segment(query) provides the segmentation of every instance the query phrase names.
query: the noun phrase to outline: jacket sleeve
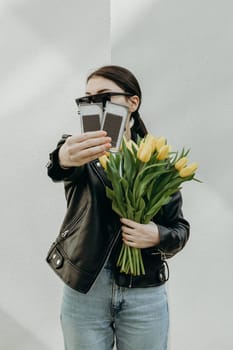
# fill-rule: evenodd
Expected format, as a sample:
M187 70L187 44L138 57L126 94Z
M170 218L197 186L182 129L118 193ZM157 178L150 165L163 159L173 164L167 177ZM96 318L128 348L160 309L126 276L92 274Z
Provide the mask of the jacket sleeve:
M160 238L160 244L154 247L154 251L160 251L164 258L169 258L173 256L182 250L189 238L190 232L190 226L187 220L183 217L182 208L182 197L180 191L174 194L168 204L164 206L158 214L152 220L157 224L159 232ZM152 252L153 248L149 248Z
M64 181L68 181L75 182L83 172L84 168L84 166L76 167L71 167L66 169L61 167L59 163L59 161L58 154L61 146L65 143L66 139L66 138L70 136L65 134L66 135L62 135L62 137L60 141L59 141L55 150L49 154L49 160L46 166L48 175L54 182Z

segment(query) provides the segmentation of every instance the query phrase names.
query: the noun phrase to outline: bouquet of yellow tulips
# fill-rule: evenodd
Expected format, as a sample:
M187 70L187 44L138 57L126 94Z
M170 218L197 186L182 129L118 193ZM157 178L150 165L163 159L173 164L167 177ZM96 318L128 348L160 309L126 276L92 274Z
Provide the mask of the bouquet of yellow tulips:
M143 224L149 223L162 207L169 202L171 195L178 191L181 187L179 186L185 181L198 180L194 178L197 167L197 163L187 165L188 161L187 156L189 150L185 151L184 149L180 152L171 152L171 146L168 145L164 137L156 138L152 135L148 134L144 139L138 139L137 143L123 139L121 149L118 153L105 155L98 159L105 170L108 178L111 182L112 188L106 187L106 195L112 202L112 209L121 217L127 218ZM123 243L122 248L117 263L121 271L127 274L138 275L145 274L142 256L141 249L127 246Z

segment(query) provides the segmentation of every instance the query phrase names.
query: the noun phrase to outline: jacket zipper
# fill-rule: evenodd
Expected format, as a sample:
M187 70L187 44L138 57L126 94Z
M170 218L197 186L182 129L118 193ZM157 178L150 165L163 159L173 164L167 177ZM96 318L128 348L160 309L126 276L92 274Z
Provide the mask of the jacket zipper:
M68 234L70 230L68 229L66 230L61 233L61 236L64 240Z
M74 217L72 221L71 221L69 225L66 226L68 227L63 230L65 231L62 231L59 235L57 239L57 242L61 242L60 241L65 239L68 235L70 231L72 231L75 226L82 218L86 208L86 206L83 211L79 217Z
M113 241L109 250L109 252L107 256L104 260L98 272L95 277L94 281L92 282L94 283L96 279L101 272L104 267L105 263L108 259L112 251L112 249L116 242L121 232L121 230L120 228L116 235L114 241ZM98 171L96 164L93 162L92 161L91 165L96 174L100 180L104 187L104 189L107 185L102 177L102 176Z
M92 162L91 165L93 168L95 172L104 186L105 188L107 185L105 182L105 181L102 176L98 171L98 170L97 166L95 162Z
M158 249L159 253L157 253L161 255L161 260L164 261L168 258L173 256L173 254L165 253L162 249Z

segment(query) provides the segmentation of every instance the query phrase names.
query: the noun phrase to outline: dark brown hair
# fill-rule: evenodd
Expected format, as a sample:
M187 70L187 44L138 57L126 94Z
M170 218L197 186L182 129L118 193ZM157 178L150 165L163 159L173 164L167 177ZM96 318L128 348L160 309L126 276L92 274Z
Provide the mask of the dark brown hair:
M123 67L114 65L110 65L101 67L90 74L87 78L87 83L93 76L98 76L103 77L110 80L114 82L121 88L126 92L133 93L131 94L139 96L140 101L139 105L136 111L131 114L131 116L134 120L134 123L131 129L133 139L136 139L136 135L137 133L140 137L144 137L148 132L142 120L138 111L141 103L142 95L140 87L138 82L135 76L127 69Z

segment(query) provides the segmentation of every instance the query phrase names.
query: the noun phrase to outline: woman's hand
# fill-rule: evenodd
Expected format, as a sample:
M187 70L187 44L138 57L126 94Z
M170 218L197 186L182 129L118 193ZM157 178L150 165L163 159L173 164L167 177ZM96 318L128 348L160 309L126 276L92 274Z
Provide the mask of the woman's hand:
M59 162L60 166L65 167L69 167L80 166L85 164L99 157L104 155L106 151L108 151L111 147L111 138L106 136L108 134L104 131L96 131L92 132L88 132L73 136L68 137L65 142L62 146L59 151Z
M131 220L123 218L121 218L122 228L122 234L123 240L125 244L131 247L140 248L148 248L159 244L160 240L159 233L157 225L153 222L151 222L147 224L141 224Z

